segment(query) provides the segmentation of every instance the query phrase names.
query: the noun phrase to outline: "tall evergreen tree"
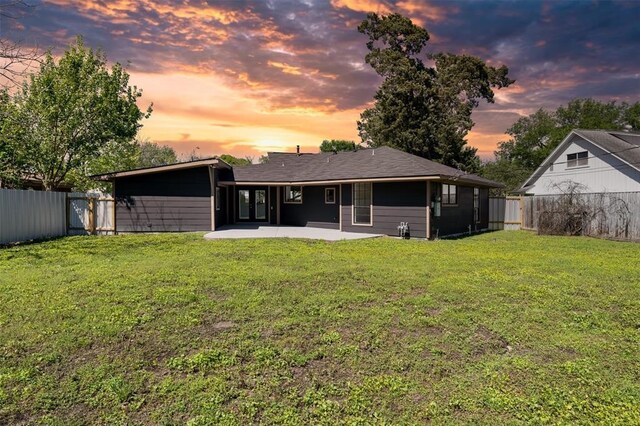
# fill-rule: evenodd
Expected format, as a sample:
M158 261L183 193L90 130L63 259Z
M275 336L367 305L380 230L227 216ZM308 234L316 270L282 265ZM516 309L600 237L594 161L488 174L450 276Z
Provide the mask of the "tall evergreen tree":
M472 111L482 99L493 103L493 88L507 87L515 81L508 78L508 69L504 66L497 68L488 66L480 59L472 56L441 53L426 55L435 65L431 67L426 66L420 55L430 38L427 30L412 23L410 19L398 14L383 16L371 12L358 28L360 32L368 36L366 61L384 80L376 93L374 106L364 111L358 124L359 133L363 142L375 147L385 145L471 172L477 171L480 165L475 149L466 145L465 137L474 124L471 118Z

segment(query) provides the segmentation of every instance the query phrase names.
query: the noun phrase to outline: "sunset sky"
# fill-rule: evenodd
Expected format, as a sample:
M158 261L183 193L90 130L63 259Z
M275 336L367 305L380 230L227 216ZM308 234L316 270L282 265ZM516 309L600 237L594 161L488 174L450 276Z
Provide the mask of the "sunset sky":
M496 92L496 104L484 104L472 115L476 124L468 139L483 158L490 158L497 142L506 139L504 132L516 119L541 107L554 108L576 97L593 97L603 100L640 101L640 2L551 1L545 2L517 1L427 1L409 0L376 2L368 0L236 1L177 0L173 1L130 0L29 0L34 7L17 11L18 20L0 18L0 35L30 45L53 49L57 54L80 33L89 46L104 49L109 60L127 64L132 83L145 90L141 106L154 103L152 118L145 120L142 136L185 153L195 149L201 155L228 154L258 156L270 150L294 150L299 143L305 151L314 152L324 138L358 139L356 122L361 111L370 103L380 80L364 62L366 38L355 29L368 12L400 12L426 28L432 37L425 50L474 54L494 65L506 64L517 84Z

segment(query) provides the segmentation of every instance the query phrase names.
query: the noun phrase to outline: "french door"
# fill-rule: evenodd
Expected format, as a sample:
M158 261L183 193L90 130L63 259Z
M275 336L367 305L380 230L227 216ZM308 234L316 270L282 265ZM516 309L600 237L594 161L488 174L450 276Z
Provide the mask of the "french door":
M268 219L268 211L267 188L238 189L237 196L238 204L238 208L237 212L238 216L238 221L253 222L266 222Z

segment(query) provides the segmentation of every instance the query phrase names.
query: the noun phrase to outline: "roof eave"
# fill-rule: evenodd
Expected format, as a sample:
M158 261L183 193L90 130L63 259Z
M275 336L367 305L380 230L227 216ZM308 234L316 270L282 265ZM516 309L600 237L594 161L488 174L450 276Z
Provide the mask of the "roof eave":
M167 165L136 169L101 174L91 175L90 179L101 181L111 181L117 178L159 173L170 171L181 170L200 167L211 166L216 166L220 165L224 168L232 168L229 164L216 157L204 160L199 160L188 162L178 163Z

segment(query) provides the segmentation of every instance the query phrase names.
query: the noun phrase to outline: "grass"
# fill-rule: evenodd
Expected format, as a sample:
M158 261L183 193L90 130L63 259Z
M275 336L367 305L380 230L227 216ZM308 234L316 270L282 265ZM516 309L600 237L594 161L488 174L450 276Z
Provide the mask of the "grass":
M0 424L265 424L401 424L444 423L519 424L640 423L640 245L583 238L542 237L522 232L499 232L452 241L427 242L380 239L333 243L295 240L204 241L199 234L77 237L0 250Z

